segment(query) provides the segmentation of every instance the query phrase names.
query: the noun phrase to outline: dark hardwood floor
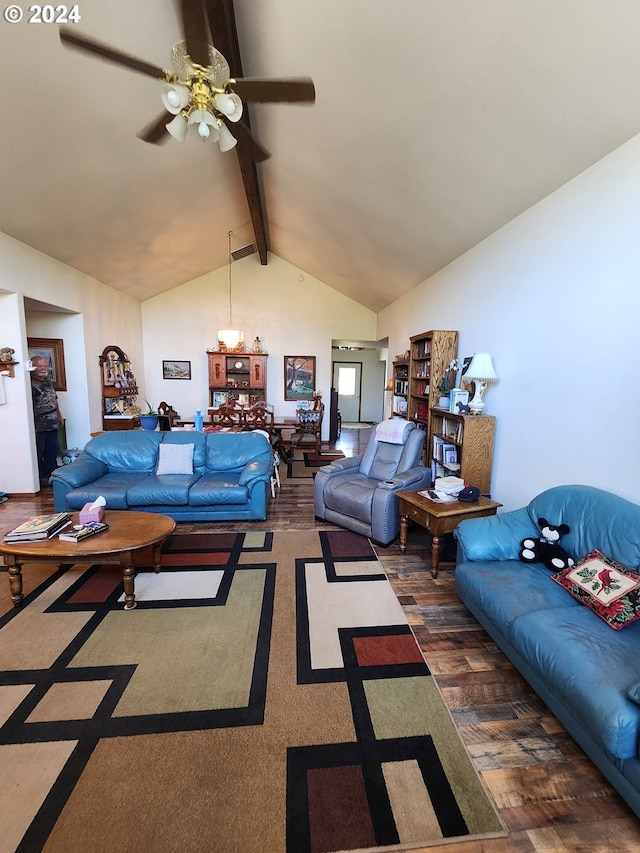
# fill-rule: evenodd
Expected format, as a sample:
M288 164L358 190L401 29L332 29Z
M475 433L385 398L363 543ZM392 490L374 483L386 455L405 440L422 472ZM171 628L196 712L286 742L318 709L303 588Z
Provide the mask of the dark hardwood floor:
M457 598L453 585L454 563L442 563L438 578L432 579L429 568L429 534L416 526L409 531L407 551L402 555L397 544L376 549L475 765L495 801L509 830L508 838L454 842L423 849L424 853L576 853L638 853L640 849L640 822L521 677ZM250 526L273 530L333 527L314 519L312 485L283 485L270 504L267 521ZM52 510L51 489L45 489L37 497L25 499L12 498L0 507L0 529L10 528L31 514ZM349 457L362 451L370 431L366 429L343 429L336 446ZM11 607L7 577L0 586L0 613ZM39 581L37 567L29 568L24 572L25 593ZM208 525L212 529L247 529L245 523Z

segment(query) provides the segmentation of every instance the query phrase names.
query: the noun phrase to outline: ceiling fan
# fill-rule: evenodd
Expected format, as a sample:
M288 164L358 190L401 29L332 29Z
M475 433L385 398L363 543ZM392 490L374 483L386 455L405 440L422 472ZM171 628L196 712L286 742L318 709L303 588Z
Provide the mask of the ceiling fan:
M223 55L211 42L210 31L214 36L219 20L219 37L234 54L235 21L232 12L233 32L229 34L225 0L179 0L184 40L175 44L171 52L172 70L161 68L75 31L73 26L60 27L60 39L64 45L162 81L161 96L166 111L144 128L138 135L143 141L162 145L170 136L182 142L190 131L198 133L202 139L217 141L222 151L227 151L239 144L243 154L255 162L265 161L271 155L252 137L249 125L242 121L243 103L272 103L276 102L311 103L315 102L315 87L309 77L276 79L232 77L229 64ZM238 53L229 57L239 71L240 59Z

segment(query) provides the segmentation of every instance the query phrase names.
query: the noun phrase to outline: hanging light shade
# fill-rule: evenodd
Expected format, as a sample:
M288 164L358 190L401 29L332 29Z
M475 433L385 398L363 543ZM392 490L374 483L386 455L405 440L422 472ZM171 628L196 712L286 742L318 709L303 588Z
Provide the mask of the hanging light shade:
M225 345L227 349L231 350L235 349L242 343L244 339L242 331L234 329L223 329L218 331L218 340Z
M232 291L231 268L232 261L231 248L231 230L228 233L228 265L229 275L228 279L229 287L229 328L218 330L218 341L225 346L227 350L234 350L240 348L243 342L244 338L243 332L237 329L232 328ZM223 124L222 128L227 129Z

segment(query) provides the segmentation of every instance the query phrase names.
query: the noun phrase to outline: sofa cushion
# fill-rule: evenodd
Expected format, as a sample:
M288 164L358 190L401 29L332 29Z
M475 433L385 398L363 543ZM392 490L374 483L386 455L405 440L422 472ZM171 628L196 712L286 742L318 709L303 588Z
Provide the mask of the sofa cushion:
M194 474L177 474L149 475L141 482L132 486L127 492L127 501L130 507L164 505L188 505L189 491L192 485L202 476L194 472Z
M84 448L85 452L106 464L110 472L144 472L151 473L155 471L157 462L158 446L163 439L163 433L140 430L117 431L103 433L90 440Z
M578 601L590 609L614 630L618 630L640 619L640 576L598 550L595 549L573 566L551 576L553 580L566 590Z
M189 491L189 505L193 506L218 505L242 505L247 503L249 499L249 492L247 486L238 484L238 474L233 472L213 472L202 475Z
M163 443L158 446L158 461L156 471L156 475L183 474L189 475L193 474L194 443Z
M241 471L247 463L262 459L272 463L273 453L269 440L261 433L250 432L238 433L217 433L206 433L206 472L219 471Z
M574 607L579 608L578 604L558 587L548 582L549 572L541 563L524 564L516 559L502 562L462 562L456 567L455 576L456 586L464 603L472 600L506 636L510 637L512 623L521 615L533 611L554 608L563 609Z
M597 742L617 758L623 759L638 755L640 732L640 707L629 700L628 692L638 680L638 669L640 641L640 622L623 631L614 633L583 606L541 610L524 614L514 621L511 630L514 646Z
M125 510L129 507L127 496L129 489L144 481L150 476L146 473L134 473L114 472L106 475L85 485L73 489L66 494L66 500L68 507L72 510L80 510L86 502L92 502L100 495L105 496L107 509Z
M553 487L540 494L530 502L528 509L533 522L540 517L552 519L555 524L567 523L571 531L562 538L562 546L576 561L596 548L633 570L640 568L640 506L606 491L583 485Z
M187 431L177 430L165 433L160 447L167 445L178 445L189 444L193 445L193 471L199 473L204 473L206 461L207 434L199 431Z

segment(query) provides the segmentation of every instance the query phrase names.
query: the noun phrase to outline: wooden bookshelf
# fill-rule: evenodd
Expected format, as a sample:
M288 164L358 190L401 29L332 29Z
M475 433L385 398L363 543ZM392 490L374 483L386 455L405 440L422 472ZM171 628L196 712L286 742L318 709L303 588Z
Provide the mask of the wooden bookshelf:
M443 376L449 375L448 364L457 357L458 341L458 331L434 330L410 337L410 344L408 416L417 426L427 432L425 444L425 464L428 463L430 451L430 424L429 415L431 408L435 406L439 398L438 383Z
M478 487L483 495L490 496L491 475L496 417L480 415L478 416L454 414L438 408L432 408L430 415L430 443L428 449L434 479L441 476L459 476L469 485ZM455 462L447 461L447 447L453 448L451 456L455 455Z
M410 362L409 358L400 358L393 361L392 366L393 371L392 378L393 385L392 394L392 414L398 416L407 417L408 411L409 381L409 368Z

